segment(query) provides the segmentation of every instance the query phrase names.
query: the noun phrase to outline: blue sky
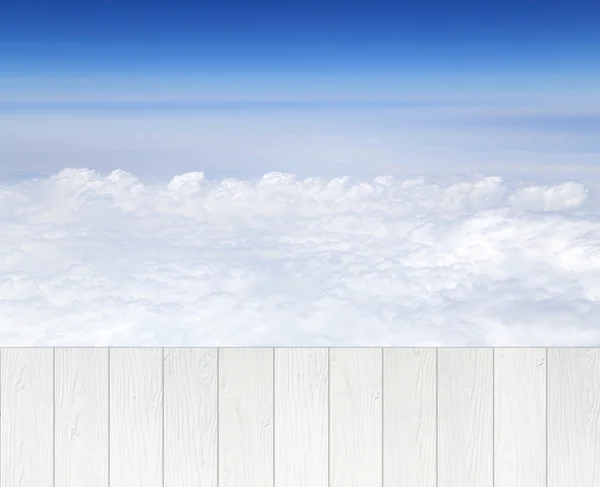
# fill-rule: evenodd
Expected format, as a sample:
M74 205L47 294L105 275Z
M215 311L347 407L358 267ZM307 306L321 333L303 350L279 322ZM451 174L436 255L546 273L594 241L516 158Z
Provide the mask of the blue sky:
M478 171L498 175L525 165L535 173L573 166L599 167L600 147L596 135L600 118L600 5L576 1L554 2L513 1L497 2L360 2L318 1L302 2L171 2L91 1L81 2L26 0L3 7L0 24L0 180L20 175L53 174L65 167L91 167L105 171L123 169L141 176L161 174L164 178L188 170L206 170L211 177L249 177L280 170L306 175L369 177L384 173L401 175L421 171Z
M577 1L563 2L508 1L502 2L393 2L387 1L231 2L135 2L129 1L49 2L30 0L4 6L0 20L0 49L3 98L18 87L29 86L35 93L53 83L59 91L82 90L81 85L97 79L96 92L147 90L150 97L154 91L190 90L193 86L229 86L230 92L245 95L261 87L287 89L290 96L330 83L356 97L363 91L381 90L415 92L422 86L427 90L533 90L541 81L557 91L573 86L592 86L599 73L597 57L600 53L600 5Z

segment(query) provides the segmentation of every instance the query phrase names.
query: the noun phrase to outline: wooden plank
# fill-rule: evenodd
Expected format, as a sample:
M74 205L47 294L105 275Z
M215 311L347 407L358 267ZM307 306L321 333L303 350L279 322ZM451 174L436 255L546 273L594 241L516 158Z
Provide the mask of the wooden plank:
M548 487L597 487L600 483L600 350L588 348L549 348L548 353Z
M109 436L108 421L108 348L56 348L55 353L55 399L56 403L55 422L55 470L56 480L55 487L108 487L109 462L108 440Z
M54 461L53 429L54 425L54 351L50 348L3 348L0 353L0 391L0 422L1 439L0 446L0 485L4 486L35 487L52 487L54 483L53 473Z
M330 350L330 487L381 487L382 481L382 348L337 348Z
M164 462L165 476L164 485L172 487L218 487L218 419L217 348L167 348L165 352L164 387Z
M392 348L383 350L384 358L383 415L384 421L383 436L383 472L384 486L436 487L436 430L437 426L436 407L437 378L436 373L436 350L432 348Z
M162 392L163 350L159 348L115 348L110 350L110 487L162 487L163 470L162 431Z
M495 420L495 486L527 487L546 487L546 348L500 348L494 350Z
M273 348L225 348L219 350L219 487L273 487Z
M274 420L275 448L275 485L290 487L328 487L328 415L329 411L328 398L328 349L292 348L275 349L275 386L274 393L275 399Z
M493 350L481 348L439 348L438 353L438 487L493 487L493 467Z

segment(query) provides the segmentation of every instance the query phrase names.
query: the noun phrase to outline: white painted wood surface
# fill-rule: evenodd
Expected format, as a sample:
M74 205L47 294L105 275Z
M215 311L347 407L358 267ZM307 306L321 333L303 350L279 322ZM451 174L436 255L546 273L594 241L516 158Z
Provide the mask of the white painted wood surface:
M436 349L428 348L398 348L384 350L383 416L384 420L383 433L383 470L384 486L403 486L436 487L436 397L437 389L436 366Z
M340 348L330 349L330 487L354 487L377 486L382 484L382 358L382 348Z
M163 407L163 350L158 348L116 348L110 350L109 358L110 362L110 487L163 487Z
M495 402L494 408L495 414L495 486L532 487L546 487L546 350L542 348L508 348L494 350L495 388L494 394Z
M273 487L273 358L274 352L272 348L243 348L241 349L221 349L219 355L219 469L220 487Z
M275 349L275 383L274 394L275 400L274 417L275 448L274 463L275 485L290 487L328 487L328 417L329 413L328 394L328 363L329 355L327 349L294 348Z
M548 349L548 487L598 487L600 483L600 349Z
M0 359L0 409L0 487L53 487L54 465L54 440L53 436L54 420L54 350L49 348L45 349L35 348L7 348L1 350Z
M399 348L291 349L141 348L98 349L4 348L0 350L0 487L335 487L596 487L600 486L600 349L465 349Z
M494 487L493 468L493 350L482 348L447 348L438 350L438 487Z
M189 486L208 487L218 487L218 351L214 348L169 348L165 350L164 365L164 470L165 478L164 485L171 487L185 487Z
M109 386L108 349L90 348L55 349L55 487L107 487L109 471L109 419L108 390Z

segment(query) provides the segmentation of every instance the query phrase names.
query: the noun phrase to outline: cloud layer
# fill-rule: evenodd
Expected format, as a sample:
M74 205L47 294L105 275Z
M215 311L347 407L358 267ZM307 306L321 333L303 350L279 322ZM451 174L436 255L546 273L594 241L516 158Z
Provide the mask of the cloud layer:
M379 177L369 182L354 182L348 179L300 179L288 174L270 173L257 180L207 180L202 172L183 173L164 185L148 185L122 170L103 175L84 169L65 169L53 177L0 187L0 338L3 345L275 346L416 345L523 346L600 345L600 205L596 186L567 181L561 184L518 186L496 177L465 181Z

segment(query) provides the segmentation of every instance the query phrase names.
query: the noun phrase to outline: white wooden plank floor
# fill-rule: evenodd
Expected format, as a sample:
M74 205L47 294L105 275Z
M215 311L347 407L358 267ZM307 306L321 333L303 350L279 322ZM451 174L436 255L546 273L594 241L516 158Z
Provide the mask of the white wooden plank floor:
M185 487L190 485L206 487L218 487L218 349L171 348L164 351L164 469L165 477L164 484L173 487Z
M67 487L78 487L84 485L91 487L104 487L108 486L109 462L109 372L108 365L109 349L73 348L71 349L56 349L55 354L55 469L56 485Z
M221 349L219 357L219 487L247 487L252 486L273 487L273 386L273 348L242 348L240 349Z
M244 349L188 348L69 348L1 348L0 353L0 487L462 487L600 487L600 349L346 348L248 348Z
M382 350L373 348L342 348L330 350L330 483L330 487L357 487L382 485L382 477Z
M548 349L548 360L548 487L599 487L600 481L600 349Z
M412 348L384 349L383 437L383 470L384 486L404 486L437 487L436 467L437 455L436 429L437 394L436 349Z
M39 487L52 487L54 482L54 379L53 375L54 353L52 349L2 349L0 368L0 392L1 402L0 419L0 486Z
M438 357L438 487L493 487L493 464L494 460L493 437L493 349L439 349Z
M274 442L275 450L274 463L275 485L290 487L302 487L307 486L328 487L328 444L329 412L328 401L329 385L328 363L329 355L327 349L285 348L275 350L275 375Z
M110 348L109 403L110 439L109 443L110 471L109 482L110 487L163 487L163 402L162 398L163 368L163 350L156 348Z
M494 404L495 418L495 486L546 487L546 349L494 349L495 387L495 400Z

